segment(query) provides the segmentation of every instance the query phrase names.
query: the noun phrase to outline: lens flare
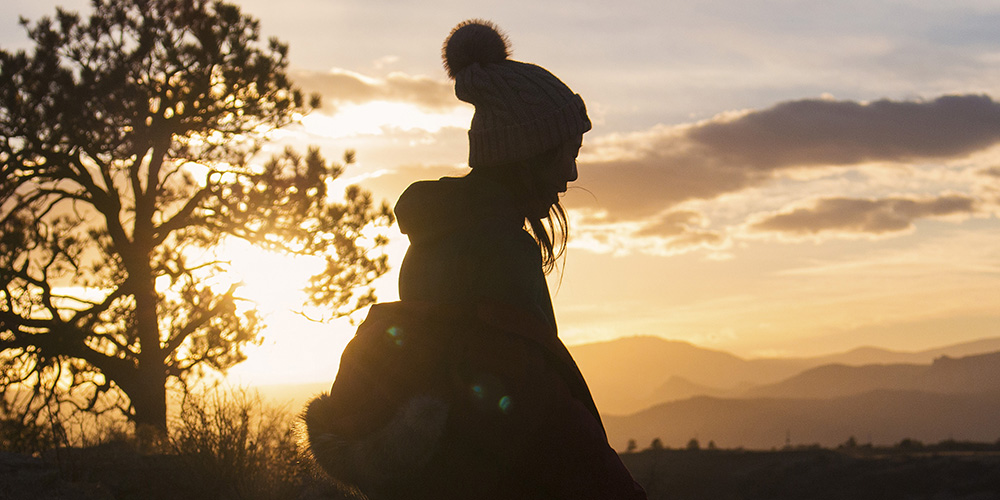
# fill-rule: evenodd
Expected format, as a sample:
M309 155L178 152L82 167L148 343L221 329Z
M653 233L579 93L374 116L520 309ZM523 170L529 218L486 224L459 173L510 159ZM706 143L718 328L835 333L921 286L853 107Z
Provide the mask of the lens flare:
M404 343L403 334L403 329L397 326L390 326L386 331L392 343L398 347L402 347Z
M498 403L498 407L503 414L509 414L512 408L512 399L508 396L505 395L499 399Z

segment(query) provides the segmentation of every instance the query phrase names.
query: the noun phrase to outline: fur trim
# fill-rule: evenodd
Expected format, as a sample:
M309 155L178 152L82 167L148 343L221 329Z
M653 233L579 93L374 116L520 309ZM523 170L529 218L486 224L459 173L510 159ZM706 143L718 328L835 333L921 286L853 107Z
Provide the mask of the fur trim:
M411 397L398 410L394 417L382 428L360 439L347 439L333 432L331 424L338 410L332 406L328 395L324 394L310 401L304 414L310 450L316 462L333 478L359 488L364 492L383 490L416 478L437 449L448 414L448 404L439 398L428 396Z

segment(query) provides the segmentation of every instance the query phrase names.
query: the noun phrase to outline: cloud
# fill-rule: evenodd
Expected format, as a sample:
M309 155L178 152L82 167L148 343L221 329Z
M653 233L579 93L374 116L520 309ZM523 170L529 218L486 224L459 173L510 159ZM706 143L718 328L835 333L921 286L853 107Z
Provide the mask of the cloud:
M795 238L816 236L822 233L846 236L868 235L877 236L911 230L914 226L914 221L922 218L971 215L976 213L978 203L975 198L958 194L949 194L937 197L923 198L896 197L881 199L866 199L837 197L818 199L810 206L769 215L750 225L751 231L783 234Z
M603 207L619 218L649 217L689 200L706 200L758 186L792 170L856 166L873 162L905 164L913 162L962 158L1000 143L1000 104L987 95L950 95L924 101L901 101L881 100L868 103L827 99L812 99L784 102L767 109L723 114L705 122L671 127L661 126L633 134L607 136L587 142L585 155L580 158L580 185L590 193L585 197L571 191L568 206Z
M658 127L647 133L625 136L610 136L587 144L588 154L580 159L578 185L585 190L570 190L566 197L568 206L597 207L607 209L617 218L647 217L691 199L711 199L725 193L737 191L771 178L768 174L719 162L704 151L697 151L685 134L685 127L670 128Z
M767 110L748 113L729 120L717 120L692 128L686 136L717 155L720 160L739 163L752 168L764 170L819 165L850 165L875 161L891 161L898 162L922 159L961 157L1000 142L1000 104L984 94L983 95L943 96L931 101L900 101L881 100L870 103L826 100L804 100L781 103Z
M662 215L653 223L639 231L637 235L644 236L657 236L672 237L682 235L688 233L694 225L701 225L704 221L704 215L699 212L691 210L676 210Z
M607 212L594 212L586 210L572 210L570 213L574 236L572 241L573 247L584 248L596 253L609 253L617 255L624 255L636 252L651 255L667 256L682 254L698 250L720 251L729 247L732 241L722 232L704 228L708 221L702 213L691 210L678 210L669 212L648 220L621 221L608 218Z
M341 104L358 104L374 101L402 102L416 105L424 110L432 112L446 112L463 105L455 96L453 86L448 82L421 76L413 76L397 72L391 73L384 78L374 78L344 70L336 69L326 73L306 70L292 70L291 76L295 83L306 93L319 93L323 99L323 109L332 112Z
M638 237L657 237L665 240L669 249L685 251L700 248L711 248L718 249L727 245L726 235L718 231L707 229L708 219L700 212L692 210L677 210L665 213L653 219L644 227L634 234Z

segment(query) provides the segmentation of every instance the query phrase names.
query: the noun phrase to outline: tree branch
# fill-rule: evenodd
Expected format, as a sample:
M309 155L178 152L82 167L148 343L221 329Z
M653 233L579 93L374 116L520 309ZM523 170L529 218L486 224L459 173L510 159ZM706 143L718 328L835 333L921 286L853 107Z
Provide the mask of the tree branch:
M174 231L179 230L193 223L192 215L202 202L210 193L210 189L206 186L198 190L185 204L181 209L165 222L154 228L153 237L153 243L158 246Z
M166 353L172 353L179 348L188 337L220 313L227 304L233 300L233 294L240 284L232 284L228 290L216 303L211 309L200 314L195 318L191 320L183 327L178 330L167 342L164 349Z
M92 333L79 330L72 325L55 319L47 320L24 318L7 311L0 311L0 327L14 334L12 338L0 340L0 353L12 349L25 349L33 347L50 356L62 355L82 359L94 366L108 378L119 381L129 377L135 370L134 363L126 359L114 357L93 349L86 345L83 340ZM21 329L25 327L38 330L45 330L45 333L28 333Z

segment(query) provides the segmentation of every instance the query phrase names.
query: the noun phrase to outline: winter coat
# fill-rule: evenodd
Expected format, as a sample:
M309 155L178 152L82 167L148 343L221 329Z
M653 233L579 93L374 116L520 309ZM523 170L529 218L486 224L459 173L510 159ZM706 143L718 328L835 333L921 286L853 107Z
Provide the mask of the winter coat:
M597 410L582 375L558 336L536 242L522 228L522 218L511 208L503 190L485 179L470 177L413 184L400 199L395 209L401 230L409 236L412 243L400 271L400 302L374 305L341 359L341 368L330 395L313 400L305 415L314 456L321 464L374 499L635 499L646 498L607 441Z
M527 310L544 320L554 329L556 325L553 310L537 244L530 234L523 229L524 217L514 208L505 190L486 177L471 175L460 178L443 178L437 181L423 181L412 184L400 197L394 209L400 230L409 237L411 243L400 268L399 293L401 300L462 304L473 304L486 300L504 303Z

